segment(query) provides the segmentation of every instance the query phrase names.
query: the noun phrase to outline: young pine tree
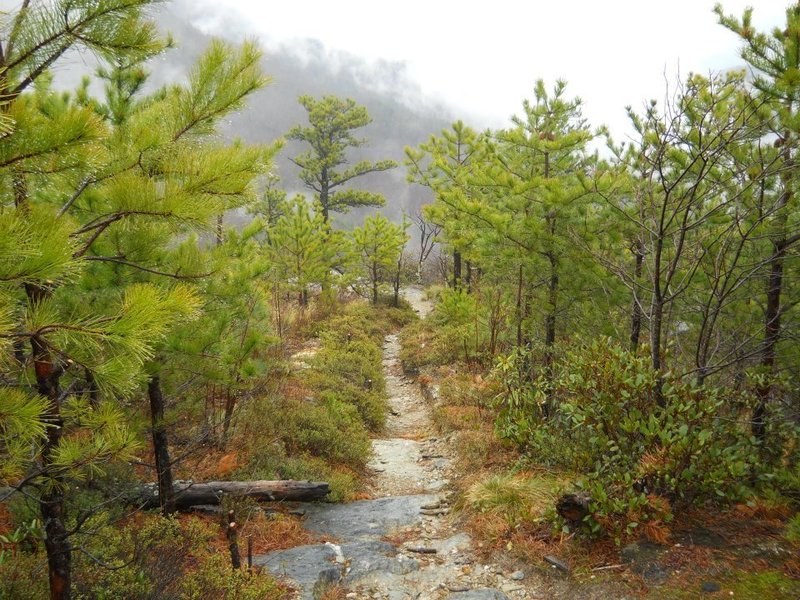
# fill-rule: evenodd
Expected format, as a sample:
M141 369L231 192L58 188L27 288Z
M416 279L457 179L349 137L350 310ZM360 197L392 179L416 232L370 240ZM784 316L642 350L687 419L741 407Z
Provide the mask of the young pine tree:
M397 269L407 237L404 227L392 223L382 215L378 214L366 218L362 227L354 229L351 235L352 244L360 272L370 283L372 304L377 304L379 300L379 291L382 285L390 283L395 269Z

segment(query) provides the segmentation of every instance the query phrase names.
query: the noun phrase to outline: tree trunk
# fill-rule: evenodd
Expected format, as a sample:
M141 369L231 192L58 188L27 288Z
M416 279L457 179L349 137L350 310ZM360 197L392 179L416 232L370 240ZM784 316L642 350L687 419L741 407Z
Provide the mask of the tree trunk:
M663 387L663 379L661 354L664 305L664 295L662 291L662 269L661 264L663 248L663 240L660 236L656 242L654 251L653 296L651 304L650 327L651 359L652 368L657 373L655 393L658 406L664 406Z
M40 395L48 400L47 410L43 420L48 424L46 441L41 454L42 473L51 480L40 497L39 502L45 534L45 545L48 562L48 574L51 600L69 600L71 596L71 561L72 555L68 532L65 525L64 480L63 476L54 464L56 451L60 444L63 431L63 419L60 413L60 392L59 385L61 370L55 362L47 344L35 336L30 339L38 391ZM31 304L43 301L49 293L46 289L32 284L25 284L25 290Z
M522 303L524 278L523 277L523 267L520 263L518 271L517 293L516 302L516 318L517 322L516 343L517 348L521 348L524 342L523 335L523 312Z
M401 265L398 261L397 270L393 283L393 305L395 308L399 308L399 294L401 279Z
M458 250L454 250L453 255L453 288L457 290L461 289L462 275L462 259L461 254Z
M776 210L776 225L777 233L772 242L772 256L766 294L765 324L765 337L760 362L763 374L768 379L756 389L758 401L752 416L751 432L759 441L765 441L766 433L766 409L773 392L772 378L775 371L777 345L781 336L781 298L783 283L783 268L787 249L786 226L788 221L787 208L793 195L791 178L794 165L794 158L792 154L791 134L785 131L782 138L784 163L781 173L782 190ZM788 112L792 113L793 101L791 98L788 102Z
M234 570L239 570L241 567L241 560L238 543L237 523L236 523L234 510L229 510L226 529L226 534L229 544L229 550L231 558L231 565Z
M321 171L320 200L322 211L323 220L327 224L329 221L329 185L327 168L323 167Z
M638 283L642 275L644 256L644 251L642 241L637 241L634 251L635 257L634 274L632 298L632 311L631 322L630 345L630 350L635 353L638 349L639 345L643 315L637 292Z
M248 497L263 501L305 501L322 499L330 492L329 483L319 482L284 480L256 480L254 481L216 481L202 483L177 482L172 485L174 509L181 510L200 505L214 505L219 504L223 496ZM152 484L141 487L135 500L145 508L156 508L160 506L160 496L157 485Z
M68 600L71 596L71 549L65 524L63 484L63 476L54 472L50 476L52 481L39 500L45 533L45 544L48 561L50 596L52 600ZM60 413L58 379L48 349L35 338L32 342L39 393L50 400L45 420L50 426L47 431L47 440L42 453L43 472L49 473L53 465L54 453L60 444L63 422Z
M224 239L223 238L223 215L221 214L217 216L216 227L216 245L219 246L223 243Z
M377 263L373 262L372 269L372 301L373 305L378 305L378 280Z
M164 418L165 405L159 376L153 376L148 383L148 395L150 403L151 421L151 427L158 484L158 501L163 514L168 515L175 511L172 473L168 445L168 438Z
M766 408L773 391L772 377L775 369L776 350L781 334L781 297L783 278L783 266L785 254L785 240L781 239L773 244L774 257L770 265L770 270L767 287L765 317L765 335L760 364L766 380L756 388L757 403L752 416L751 430L754 436L761 442L765 441L766 429Z
M226 447L229 437L233 412L236 404L236 396L231 391L230 386L227 386L226 393L226 398L224 410L222 435L220 441L220 448L223 449Z

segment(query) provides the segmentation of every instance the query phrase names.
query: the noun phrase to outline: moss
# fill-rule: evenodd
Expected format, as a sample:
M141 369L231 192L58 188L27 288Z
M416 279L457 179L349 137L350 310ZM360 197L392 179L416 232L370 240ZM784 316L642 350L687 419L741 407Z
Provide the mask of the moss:
M800 581L790 578L778 571L765 571L756 573L740 572L730 573L722 579L717 579L709 577L708 581L716 582L720 586L720 591L715 593L701 593L702 581L697 581L688 585L684 582L672 584L652 590L648 597L654 599L687 600L705 596L710 598L719 597L727 597L739 600L781 600L800 597Z

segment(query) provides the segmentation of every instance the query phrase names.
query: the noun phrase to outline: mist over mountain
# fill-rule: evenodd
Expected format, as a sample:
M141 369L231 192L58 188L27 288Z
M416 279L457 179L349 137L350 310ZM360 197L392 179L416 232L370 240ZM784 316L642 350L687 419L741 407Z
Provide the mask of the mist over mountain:
M270 85L249 97L246 107L223 127L225 136L255 143L271 142L281 137L294 125L307 122L306 113L296 100L300 95L307 94L317 97L329 94L352 99L366 107L373 121L359 133L368 140L367 144L350 152L351 161L389 159L402 163L405 145L415 146L449 125L454 118L444 105L423 97L418 86L408 79L403 63L383 61L369 62L349 54L327 49L318 41L309 39L290 44L270 45L268 40L260 40L265 51L264 72L274 80ZM151 64L151 85L155 86L182 81L214 35L236 42L242 40L245 27L225 15L198 9L197 5L187 0L166 4L155 16L160 26L174 36L177 46ZM355 186L384 194L387 200L386 206L380 210L390 218L398 221L403 210L412 212L431 198L424 189L406 183L404 166L387 172L370 174L356 180ZM288 159L307 149L299 142L287 142L276 162L276 173L281 177L281 186L290 193L310 193L298 179L298 168ZM363 216L375 209L359 209L334 219L341 227L348 227L361 221Z

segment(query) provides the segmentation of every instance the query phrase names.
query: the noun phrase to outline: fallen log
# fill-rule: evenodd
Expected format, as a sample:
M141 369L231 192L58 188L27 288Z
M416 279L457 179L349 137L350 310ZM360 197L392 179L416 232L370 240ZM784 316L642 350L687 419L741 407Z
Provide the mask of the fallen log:
M253 481L223 481L201 482L178 481L173 484L175 507L181 511L196 505L218 505L224 496L247 497L262 501L306 501L323 499L330 491L328 482L318 482L287 480L255 480ZM157 484L147 484L140 489L138 503L144 508L156 508L160 507Z

